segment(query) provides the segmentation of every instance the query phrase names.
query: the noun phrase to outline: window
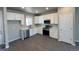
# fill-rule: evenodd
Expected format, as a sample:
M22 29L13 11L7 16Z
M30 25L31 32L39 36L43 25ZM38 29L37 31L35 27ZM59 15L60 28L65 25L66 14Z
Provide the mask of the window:
M32 25L33 21L32 23L32 17L28 17L30 16L26 17L26 26Z

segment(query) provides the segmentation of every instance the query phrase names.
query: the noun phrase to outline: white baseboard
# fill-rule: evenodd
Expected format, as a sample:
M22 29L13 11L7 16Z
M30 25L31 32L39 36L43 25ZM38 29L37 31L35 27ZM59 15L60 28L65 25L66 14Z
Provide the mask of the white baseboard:
M22 37L18 37L18 38L13 39L8 42L10 42L20 39Z

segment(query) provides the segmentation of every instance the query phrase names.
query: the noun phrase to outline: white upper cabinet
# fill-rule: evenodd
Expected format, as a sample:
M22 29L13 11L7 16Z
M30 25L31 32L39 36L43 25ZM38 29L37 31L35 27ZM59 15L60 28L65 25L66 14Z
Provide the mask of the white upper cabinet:
M16 13L8 12L7 13L7 20L16 20Z
M54 19L54 23L57 24L58 24L58 13L55 13Z
M16 13L16 20L24 20L24 14L22 14Z
M58 24L58 13L51 13L53 14L49 14L40 16L35 16L34 19L34 23L37 24L44 24L44 20L50 20L50 23L53 24Z
M50 14L51 25L52 24L58 24L58 13L54 13Z
M50 18L50 22L51 24L55 24L54 18L54 14L49 14Z
M42 19L46 20L50 19L50 14L44 15L44 18Z
M43 16L39 16L39 24L44 24L44 21Z
M34 24L38 24L39 22L39 16L35 16L34 19Z
M43 16L35 16L34 19L34 24L43 24L44 22Z
M16 13L11 12L7 12L7 20L20 20L21 21L21 25L24 25L25 20L24 22L25 18L24 20L24 14Z
M15 13L11 12L7 12L7 20L24 20L24 14Z
M44 18L42 19L46 20L50 20L51 24L58 24L58 13L54 13L50 14L44 15Z

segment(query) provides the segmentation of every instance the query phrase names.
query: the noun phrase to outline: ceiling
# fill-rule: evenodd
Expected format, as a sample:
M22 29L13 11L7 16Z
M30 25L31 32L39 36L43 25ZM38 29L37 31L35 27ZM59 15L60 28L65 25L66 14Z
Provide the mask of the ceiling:
M57 7L23 7L25 8L21 7L8 7L8 9L14 10L21 11L33 14L42 14L52 11L52 12L56 12L57 11Z

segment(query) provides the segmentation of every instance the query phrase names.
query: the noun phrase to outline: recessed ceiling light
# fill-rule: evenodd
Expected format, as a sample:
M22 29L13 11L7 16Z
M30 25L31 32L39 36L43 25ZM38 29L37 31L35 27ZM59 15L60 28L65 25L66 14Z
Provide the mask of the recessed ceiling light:
M46 7L46 10L48 10L48 7Z

